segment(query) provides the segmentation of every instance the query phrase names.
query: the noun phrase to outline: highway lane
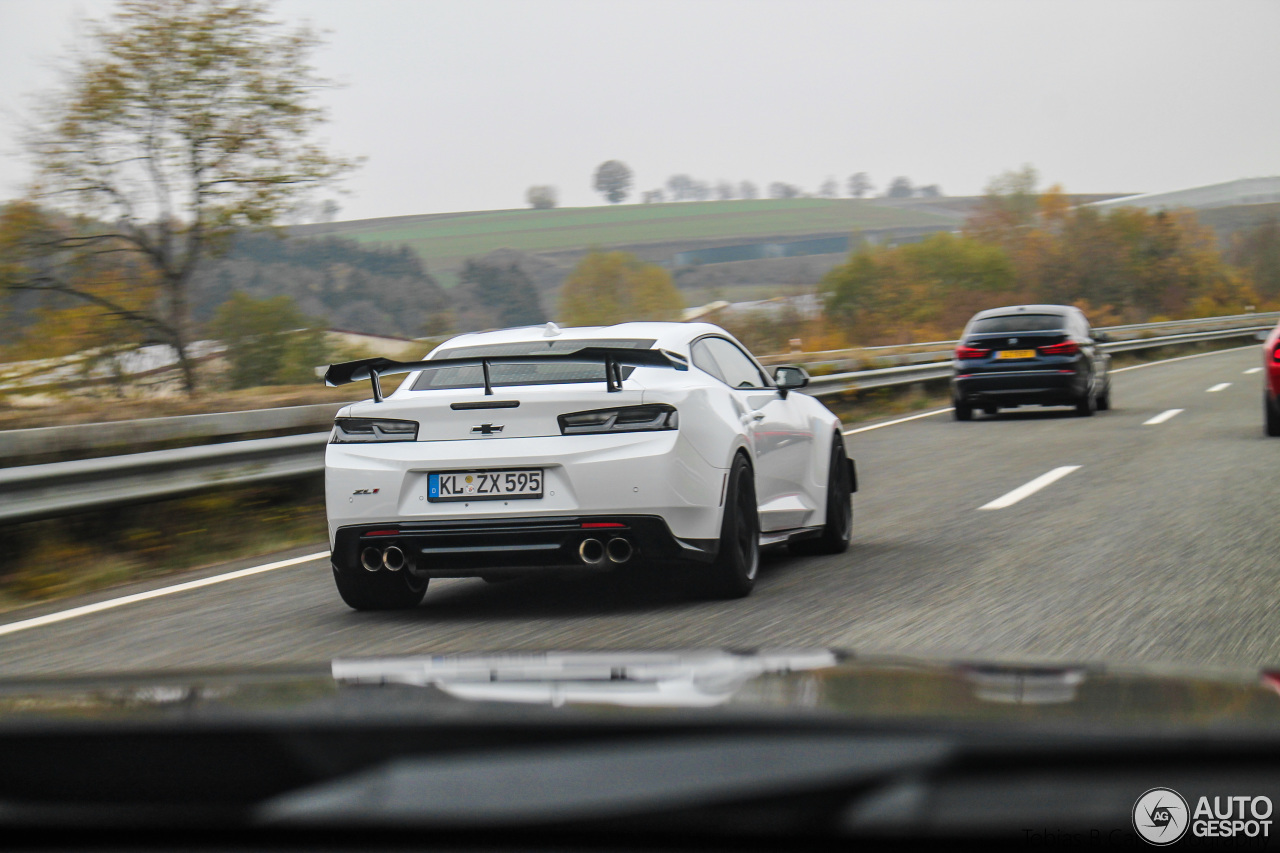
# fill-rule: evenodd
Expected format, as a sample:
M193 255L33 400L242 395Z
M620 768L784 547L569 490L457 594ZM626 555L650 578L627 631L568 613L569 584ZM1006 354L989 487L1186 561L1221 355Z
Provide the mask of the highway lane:
M322 662L335 656L564 649L664 649L684 647L835 646L867 651L967 657L1237 665L1280 663L1280 629L1271 613L1280 594L1280 535L1268 473L1280 453L1280 440L1262 437L1259 376L1244 373L1258 364L1258 347L1143 367L1115 375L1114 411L1079 419L1066 410L1025 410L959 424L946 413L852 434L846 441L859 464L862 491L855 499L855 544L845 556L816 558L769 555L752 598L731 602L692 602L670 588L601 577L523 580L493 587L478 580L434 581L421 608L401 613L355 613L342 605L321 560L256 574L0 636L0 675ZM7 623L178 582L171 579L4 615ZM979 509L1051 472L1070 468L1052 481L1001 508ZM225 567L229 569L266 563L277 556Z

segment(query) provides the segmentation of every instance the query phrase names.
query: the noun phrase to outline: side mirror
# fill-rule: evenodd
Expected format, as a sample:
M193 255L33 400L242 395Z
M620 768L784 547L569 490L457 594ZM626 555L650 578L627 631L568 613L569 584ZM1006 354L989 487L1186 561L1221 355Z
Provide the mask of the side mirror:
M1110 335L1101 331L1096 331L1093 335L1094 341L1098 343L1109 343L1112 339Z
M810 381L810 376L804 368L796 365L781 365L774 370L773 378L781 397L785 399L789 392L807 386Z

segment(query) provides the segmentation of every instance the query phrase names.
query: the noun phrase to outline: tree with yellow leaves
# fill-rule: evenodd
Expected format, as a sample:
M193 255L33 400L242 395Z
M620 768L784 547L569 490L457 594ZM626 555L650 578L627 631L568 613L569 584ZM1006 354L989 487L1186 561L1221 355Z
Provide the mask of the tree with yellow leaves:
M583 258L566 280L560 292L560 323L571 326L602 325L641 320L677 320L684 303L668 272L659 266L644 263L630 253L593 251Z

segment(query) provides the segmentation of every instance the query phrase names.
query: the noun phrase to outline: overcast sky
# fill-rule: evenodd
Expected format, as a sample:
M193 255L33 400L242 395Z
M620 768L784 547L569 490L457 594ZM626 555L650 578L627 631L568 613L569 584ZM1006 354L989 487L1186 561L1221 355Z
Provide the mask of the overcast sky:
M592 171L605 159L621 159L635 171L637 190L656 188L677 172L708 180L787 181L813 192L825 178L866 171L880 190L897 174L955 195L979 193L991 176L1026 163L1072 192L1161 191L1280 172L1280 3L1275 0L983 0L840 0L678 0L279 0L277 15L331 31L315 61L321 73L345 85L322 96L332 115L325 133L335 152L368 157L339 199L342 219L522 206L530 184L554 184L564 206L601 204L591 188ZM54 65L76 36L78 20L111 12L107 0L0 0L0 198L17 196L28 173L13 132L34 94L54 83Z

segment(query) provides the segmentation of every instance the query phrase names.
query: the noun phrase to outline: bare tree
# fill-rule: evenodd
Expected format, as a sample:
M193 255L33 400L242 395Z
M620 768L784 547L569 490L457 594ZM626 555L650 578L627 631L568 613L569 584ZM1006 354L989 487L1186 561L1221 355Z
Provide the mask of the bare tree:
M528 188L526 192L526 202L534 209L542 210L555 208L558 203L558 193L556 187L549 185L536 185Z
M745 180L739 183L738 194L742 199L757 199L759 196L758 186L749 180Z
M43 291L85 300L144 331L148 341L168 344L175 351L188 393L198 382L190 355L189 284L200 259L221 250L236 228L267 226L279 220L311 189L333 180L356 163L329 155L310 138L325 116L312 99L323 82L313 74L307 59L319 39L306 27L288 31L268 16L268 5L260 0L124 0L111 20L90 24L88 47L77 56L62 88L47 94L26 143L38 174L32 194L50 215L29 216L35 208L25 207L25 222L0 223L11 262L4 284L8 291ZM78 272L100 255L131 258L145 272L140 283L159 293L150 303L134 308L118 288L88 286Z
M794 185L783 182L774 182L769 185L768 192L769 198L774 199L787 199L796 198L801 196L801 190Z
M885 195L887 198L911 198L914 194L914 189L909 179L904 176L894 177Z
M834 177L829 177L821 184L818 195L823 198L836 198L839 193L839 187Z
M596 191L601 193L612 205L624 200L629 193L632 183L632 172L625 164L617 160L611 160L603 163L597 168L594 179L593 186Z
M720 180L716 185L716 195L719 200L729 200L733 199L737 196L737 192L734 186L731 182L724 180Z
M849 177L847 183L847 190L849 195L854 198L862 198L872 192L874 189L873 185L865 172L857 172Z

